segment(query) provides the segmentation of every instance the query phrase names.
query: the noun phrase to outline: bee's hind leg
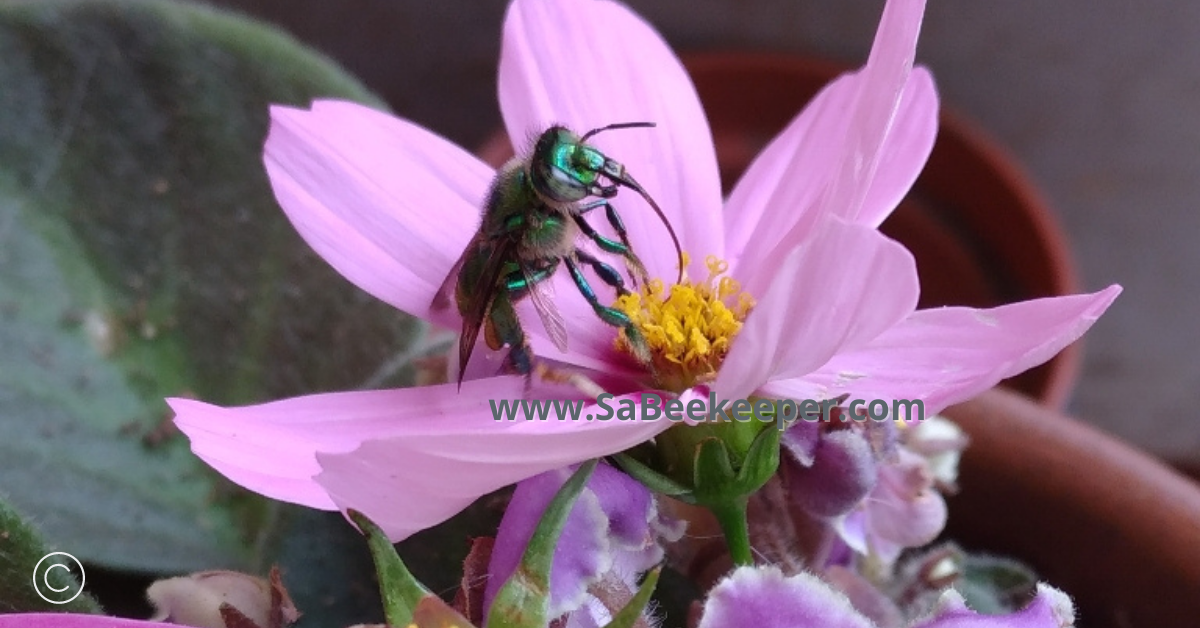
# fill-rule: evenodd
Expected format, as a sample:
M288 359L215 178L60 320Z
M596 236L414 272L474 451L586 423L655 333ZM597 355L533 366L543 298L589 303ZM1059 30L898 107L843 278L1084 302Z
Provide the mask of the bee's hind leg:
M486 331L501 345L508 345L510 348L506 358L504 368L505 372L523 375L525 379L524 397L528 399L532 394L533 378L552 383L570 385L594 400L606 391L585 375L570 371L547 366L537 359L519 322L511 300L507 299L497 299L490 314L490 324ZM489 336L489 343L494 339Z
M534 368L534 356L511 300L507 298L497 298L493 302L487 322L484 327L485 338L489 347L496 349L506 345L510 347L503 368L506 372L524 375L528 379Z
M574 371L546 366L544 363L538 362L534 367L534 371L540 380L551 383L568 385L577 389L591 400L596 400L606 391L585 375ZM529 382L527 378L527 395L529 391Z

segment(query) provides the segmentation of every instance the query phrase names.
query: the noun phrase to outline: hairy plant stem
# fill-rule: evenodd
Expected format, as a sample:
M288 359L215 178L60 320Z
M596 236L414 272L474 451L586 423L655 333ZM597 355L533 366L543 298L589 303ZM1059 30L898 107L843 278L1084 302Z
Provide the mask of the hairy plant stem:
M748 501L746 497L741 497L723 504L709 506L723 532L730 554L736 566L750 566L754 564L749 538L747 518L747 505Z

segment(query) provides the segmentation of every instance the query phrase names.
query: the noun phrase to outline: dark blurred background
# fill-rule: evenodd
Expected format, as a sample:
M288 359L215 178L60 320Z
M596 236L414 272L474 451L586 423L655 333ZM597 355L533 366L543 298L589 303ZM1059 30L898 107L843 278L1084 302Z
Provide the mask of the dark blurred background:
M1193 357L1200 290L1200 248L1194 244L1200 228L1200 5L1176 0L1019 0L960 2L930 0L917 59L933 68L945 105L970 116L1013 152L1050 200L1072 244L1083 288L1090 290L1121 282L1126 292L1087 337L1084 368L1069 409L1075 414L1172 460L1200 462L1200 421L1194 420L1200 365ZM308 44L328 54L386 98L396 112L471 148L500 125L495 96L495 75L504 0L221 0L214 2L277 23ZM879 0L635 0L628 3L657 27L677 50L739 49L812 53L858 65L865 59L883 2Z

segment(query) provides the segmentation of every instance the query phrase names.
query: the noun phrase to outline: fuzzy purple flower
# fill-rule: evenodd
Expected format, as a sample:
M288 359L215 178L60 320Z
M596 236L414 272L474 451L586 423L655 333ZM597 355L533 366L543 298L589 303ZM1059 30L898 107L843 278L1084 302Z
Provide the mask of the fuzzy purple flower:
M877 624L857 610L846 597L815 576L805 573L787 577L774 567L743 567L728 576L710 591L698 628L754 627L759 628L878 628ZM952 589L944 592L929 616L904 624L908 628L1067 628L1074 625L1074 606L1066 595L1050 586L1039 585L1035 598L1021 610L1007 615L981 615L967 608L961 596Z

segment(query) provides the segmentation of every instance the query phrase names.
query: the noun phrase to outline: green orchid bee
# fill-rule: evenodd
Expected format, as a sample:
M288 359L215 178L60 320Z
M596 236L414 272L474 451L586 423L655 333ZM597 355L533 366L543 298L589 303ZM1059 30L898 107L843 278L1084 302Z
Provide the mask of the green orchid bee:
M576 246L580 235L588 237L602 251L623 258L633 284L648 283L647 271L630 244L624 223L611 202L622 186L634 190L652 207L669 230L682 266L682 253L677 237L659 206L620 164L586 143L588 139L603 131L654 126L649 122L615 124L591 130L581 136L562 126L554 126L540 134L528 156L517 156L501 167L488 192L480 226L444 282L432 306L446 309L452 292L463 322L459 348L459 386L481 329L489 349L510 348L504 367L509 371L531 377L537 365L514 306L524 298L530 298L550 338L561 352L567 349L566 324L554 303L548 280L564 264L577 288L603 322L624 330L637 358L648 363L650 356L644 337L625 313L601 302L582 269L589 266L598 278L622 295L630 293L621 274L614 267ZM601 234L588 223L585 215L601 207L618 238L614 239ZM538 371L547 376L555 375L543 368Z

